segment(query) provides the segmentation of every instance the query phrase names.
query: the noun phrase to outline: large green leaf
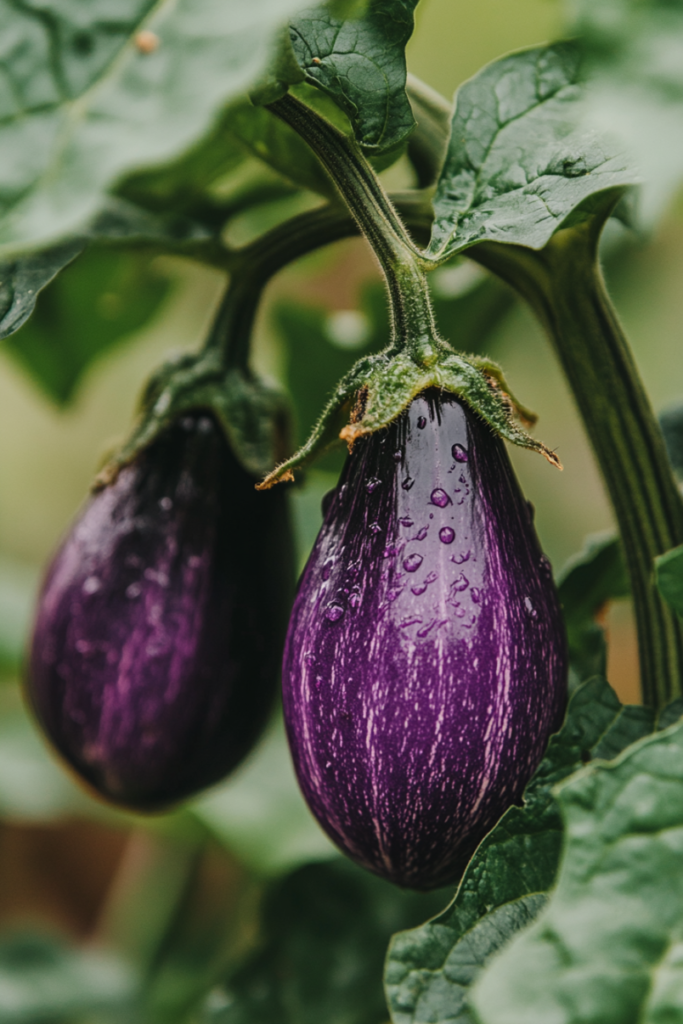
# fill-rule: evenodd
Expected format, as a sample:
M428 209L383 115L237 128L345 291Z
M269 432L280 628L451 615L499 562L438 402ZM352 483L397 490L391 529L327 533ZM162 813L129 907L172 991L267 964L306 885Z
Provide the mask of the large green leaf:
M246 89L266 68L276 32L304 5L299 0L122 0L112 6L106 2L84 4L71 0L46 8L35 0L20 4L1 0L0 21L3 27L5 84L0 92L0 142L4 156L0 173L0 246L10 251L47 242L80 229L96 212L106 191L122 176L142 167L173 160L207 134L226 102Z
M90 364L122 338L143 326L157 309L169 292L170 282L150 261L150 257L143 252L93 248L69 266L39 295L34 314L20 330L5 341L5 347L49 397L58 404L66 404L72 399L80 379Z
M387 1014L381 983L382 965L389 936L397 929L409 927L435 911L444 898L443 892L428 894L405 892L346 861L339 859L327 864L311 864L293 873L272 889L265 904L260 948L210 999L203 1024L359 1024L384 1024Z
M613 763L590 766L557 791L566 829L566 842L557 887L539 921L512 942L481 976L470 996L481 1024L672 1024L683 1020L683 724L679 724L632 747Z
M660 215L677 190L683 177L683 5L677 0L569 0L570 32L580 37L590 81L588 116L596 131L617 134L643 175L644 187L639 205L641 218L649 225Z
M4 1024L50 1024L83 1019L85 1015L102 1012L110 1013L130 1010L135 980L128 968L113 956L100 951L79 952L45 935L24 932L6 935L0 944L0 1018Z
M597 678L586 683L573 694L562 731L552 738L546 755L525 793L523 807L512 806L479 847L469 864L453 903L440 915L420 928L394 936L387 959L385 982L393 1024L471 1024L472 1019L466 1004L467 989L489 956L541 909L542 900L528 898L548 891L554 883L562 841L562 821L551 789L592 757L611 757L653 729L655 715L648 709L632 706L622 707L608 684Z
M558 229L583 217L605 191L620 190L637 179L624 157L612 154L604 137L585 127L583 95L580 83L580 49L570 42L515 53L490 64L458 90L446 158L435 196L435 219L429 253L440 259L482 241L512 242L539 250Z
M405 90L406 82L405 47L413 31L416 0L369 0L366 13L362 17L341 19L323 7L308 11L291 22L291 39L294 52L307 80L329 94L350 119L357 140L367 153L381 153L398 146L411 132L415 123Z

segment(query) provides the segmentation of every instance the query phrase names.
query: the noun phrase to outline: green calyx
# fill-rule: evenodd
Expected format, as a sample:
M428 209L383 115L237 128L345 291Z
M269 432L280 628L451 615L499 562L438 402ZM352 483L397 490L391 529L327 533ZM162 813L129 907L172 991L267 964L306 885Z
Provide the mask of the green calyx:
M213 413L223 429L230 448L246 470L258 479L285 455L289 433L289 412L287 400L280 391L254 374L240 366L226 366L221 353L215 349L207 349L196 355L186 355L162 365L149 381L142 396L139 417L130 436L118 451L108 460L93 485L98 489L114 481L121 468L132 461L180 416L200 409Z
M436 387L460 397L497 433L512 442L543 454L553 466L561 468L559 458L542 443L529 435L522 424L532 425L535 416L518 403L511 393L498 366L490 361L458 354L440 339L431 339L436 358L430 365L419 365L408 351L393 346L377 355L361 359L342 380L308 440L292 457L281 463L259 484L259 489L266 489L283 480L291 480L295 470L303 468L319 454L333 445L345 441L351 450L357 438L388 427L409 405L416 396L428 388Z

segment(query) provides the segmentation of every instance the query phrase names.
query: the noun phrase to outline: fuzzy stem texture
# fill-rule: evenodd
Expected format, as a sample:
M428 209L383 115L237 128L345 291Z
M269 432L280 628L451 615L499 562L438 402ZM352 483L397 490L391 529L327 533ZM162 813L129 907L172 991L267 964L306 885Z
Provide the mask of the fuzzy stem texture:
M437 360L439 343L428 287L423 268L425 258L414 245L375 173L353 142L313 110L289 94L268 106L273 113L288 124L306 141L322 163L376 255L387 284L395 341L398 346L407 350L419 365L430 366Z

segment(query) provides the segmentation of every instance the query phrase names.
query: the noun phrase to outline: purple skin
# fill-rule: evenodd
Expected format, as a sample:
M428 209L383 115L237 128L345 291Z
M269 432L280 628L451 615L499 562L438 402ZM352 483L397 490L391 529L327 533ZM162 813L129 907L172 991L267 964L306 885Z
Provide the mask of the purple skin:
M456 881L472 851L510 805L520 799L545 750L550 734L560 726L566 703L567 660L564 627L550 567L539 546L528 505L521 494L502 442L453 396L431 390L417 397L403 416L387 430L356 442L329 505L294 604L285 649L283 675L285 721L298 780L311 810L333 841L358 864L402 886L426 890Z
M200 412L184 417L144 451L135 463L123 469L114 483L91 498L53 560L41 591L30 654L28 697L50 741L85 781L113 802L139 810L159 810L215 782L234 768L252 747L269 714L277 688L278 664L290 593L291 570L286 493L256 493L253 479L239 466L211 415Z

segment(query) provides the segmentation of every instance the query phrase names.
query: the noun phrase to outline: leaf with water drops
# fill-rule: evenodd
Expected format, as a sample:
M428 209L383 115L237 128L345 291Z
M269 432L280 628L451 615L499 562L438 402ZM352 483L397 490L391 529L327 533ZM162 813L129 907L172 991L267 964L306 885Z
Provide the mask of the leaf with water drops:
M357 140L367 153L383 153L397 147L411 132L415 123L406 92L406 72L405 47L412 33L414 24L413 13L418 0L369 0L366 12L360 17L339 18L327 8L320 7L302 14L291 22L291 39L295 55L309 82L329 94L350 119Z
M566 829L565 849L557 884L548 905L535 924L512 942L476 981L471 997L480 1024L545 1024L554 1020L575 1024L593 1021L603 1024L662 1024L683 1019L683 872L683 723L636 743L612 763L591 765L559 787L557 795Z
M597 678L582 685L571 698L564 727L551 741L545 757L525 793L523 807L512 806L480 845L467 867L455 898L442 914L416 929L395 935L386 961L385 984L393 1024L474 1024L466 1002L469 986L491 956L540 911L546 899L537 897L553 887L562 844L562 822L552 791L555 784L593 757L611 757L652 730L655 716L648 708L622 706L607 683Z
M559 228L578 222L602 207L603 203L636 182L637 176L626 159L611 148L609 140L586 126L580 69L581 52L572 42L516 52L487 66L458 90L446 157L434 200L435 218L429 252L438 261L482 241L512 243L540 250Z
M104 196L122 176L143 167L174 160L207 133L227 101L244 92L267 67L276 33L303 7L301 0L161 0L131 0L119 5L113 19L98 5L65 0L48 17L41 7L1 0L0 15L6 47L3 64L13 89L3 91L0 113L0 138L5 156L0 171L0 248L10 251L48 243L81 229L99 208Z

